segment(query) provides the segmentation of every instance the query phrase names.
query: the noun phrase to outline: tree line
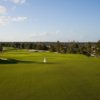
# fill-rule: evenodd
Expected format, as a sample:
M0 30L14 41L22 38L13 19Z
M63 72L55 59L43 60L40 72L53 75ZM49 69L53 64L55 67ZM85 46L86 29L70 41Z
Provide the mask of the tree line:
M17 49L28 49L43 50L53 52L61 53L66 54L66 53L77 54L83 54L89 56L100 56L100 40L96 42L74 42L76 41L70 42L59 42L61 41L53 42L0 42L0 52L2 52L4 47L11 47Z

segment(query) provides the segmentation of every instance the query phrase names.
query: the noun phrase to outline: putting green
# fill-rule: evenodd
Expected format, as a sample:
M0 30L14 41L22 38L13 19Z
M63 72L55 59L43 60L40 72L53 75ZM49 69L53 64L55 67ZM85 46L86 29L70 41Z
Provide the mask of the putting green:
M10 59L10 64L8 60L7 64L2 62L0 65L0 100L100 100L100 59L98 58L87 57L82 55L65 54L47 53L35 53L29 52L26 50L12 50L1 55L1 58L5 58ZM45 56L47 59L47 63L43 64L43 60Z

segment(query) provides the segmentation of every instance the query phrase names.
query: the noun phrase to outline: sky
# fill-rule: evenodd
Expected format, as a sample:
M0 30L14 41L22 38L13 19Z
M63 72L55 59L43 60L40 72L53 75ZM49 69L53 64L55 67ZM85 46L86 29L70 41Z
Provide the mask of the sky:
M60 41L65 42L72 41L89 42L96 41L100 40L100 0L0 0L0 41L29 41L39 42L42 41L52 41L54 42L59 40Z

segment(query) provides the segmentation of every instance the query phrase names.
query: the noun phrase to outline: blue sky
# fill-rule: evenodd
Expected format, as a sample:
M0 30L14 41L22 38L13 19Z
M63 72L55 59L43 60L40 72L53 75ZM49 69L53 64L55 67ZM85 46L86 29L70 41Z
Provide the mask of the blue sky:
M0 41L58 41L56 40L63 41L74 41L72 40L79 41L96 41L100 40L100 0L0 0Z

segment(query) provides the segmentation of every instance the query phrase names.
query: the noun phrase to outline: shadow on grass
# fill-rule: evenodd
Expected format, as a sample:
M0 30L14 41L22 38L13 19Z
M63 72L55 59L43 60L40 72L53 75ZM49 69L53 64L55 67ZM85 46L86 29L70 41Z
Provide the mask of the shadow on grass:
M0 64L11 64L24 63L35 63L32 61L24 61L13 59L0 59Z
M0 64L19 64L17 63L29 64L33 63L38 64L56 64L53 62L48 62L46 63L33 61L25 61L13 59L0 59Z

